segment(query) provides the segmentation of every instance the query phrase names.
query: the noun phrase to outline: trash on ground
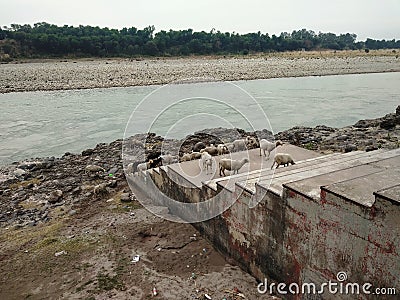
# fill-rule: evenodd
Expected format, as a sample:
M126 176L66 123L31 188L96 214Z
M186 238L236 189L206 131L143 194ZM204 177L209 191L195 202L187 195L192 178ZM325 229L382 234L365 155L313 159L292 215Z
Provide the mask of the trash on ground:
M135 255L132 260L132 262L137 263L135 262L139 262L140 258L140 255Z
M207 294L206 294L203 296L207 299L211 300L212 298Z
M68 253L64 250L63 251L57 252L55 254L56 258L57 257Z

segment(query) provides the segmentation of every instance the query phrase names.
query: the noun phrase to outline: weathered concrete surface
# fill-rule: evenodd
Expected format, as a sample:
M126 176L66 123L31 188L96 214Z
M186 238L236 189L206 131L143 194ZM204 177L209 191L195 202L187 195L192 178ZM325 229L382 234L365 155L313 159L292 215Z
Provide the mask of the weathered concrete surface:
M268 167L262 170L262 180L257 180L260 170L256 170L225 178L212 180L200 186L202 179L194 182L184 177L173 165L147 175L155 181L155 186L167 194L186 203L196 203L215 196L223 206L233 198L237 200L221 215L207 221L194 224L213 244L220 251L233 259L245 270L251 273L262 281L266 276L278 282L303 284L308 283L321 284L337 280L336 275L340 272L346 272L348 278L346 282L362 284L369 281L374 287L395 287L400 293L400 237L400 211L399 192L400 172L398 167L400 162L400 149L389 151L379 151L328 156L300 161L295 165L277 171L272 180L272 185L263 186L263 182L272 176ZM337 299L372 298L365 295L330 294L326 292L322 295L284 295L288 298L299 299ZM249 205L257 196L261 201L251 209ZM233 179L233 185L224 185L225 180ZM255 183L255 188L249 188L249 182ZM190 186L184 186L185 181L190 182Z
M400 203L400 184L395 186L383 189L374 193L377 197L385 198L386 199L390 201L395 201Z

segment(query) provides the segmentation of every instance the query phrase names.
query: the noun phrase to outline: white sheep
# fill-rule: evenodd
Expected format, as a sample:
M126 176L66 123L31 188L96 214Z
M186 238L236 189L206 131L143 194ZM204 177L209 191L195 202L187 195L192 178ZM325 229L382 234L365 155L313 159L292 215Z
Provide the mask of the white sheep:
M265 157L266 155L266 150L268 153L268 157L267 155L266 159L269 159L270 153L278 146L283 145L283 143L279 140L275 142L271 142L265 139L261 139L260 142L260 156L262 156L262 155L261 151L263 151Z
M250 136L248 136L244 139L239 139L235 140L232 142L233 146L233 150L236 152L239 151L243 151L247 149L252 146L254 146L253 147L257 145L257 141L254 137Z
M246 139L237 139L232 142L233 145L232 149L233 148L232 150L236 152L239 151L247 150L246 149Z
M228 143L225 143L226 149L227 147L228 152L233 152L234 148L234 146L232 142Z
M203 152L201 155L201 160L203 168L206 172L207 175L209 173L207 172L210 167L212 173L212 156L207 152Z
M129 163L126 168L126 173L128 174L132 174L133 172L133 163Z
M191 158L191 160L198 159L200 159L202 154L203 153L197 152L192 152L191 154L190 152Z
M141 163L137 165L137 169L138 173L140 171L145 171L150 168L150 166L153 162L154 161L150 159L148 162Z
M184 153L181 158L180 160L181 162L190 161L192 158L191 153Z
M213 155L218 155L218 151L217 147L213 146L215 145L211 145L205 148L200 150L200 153L208 152L209 154L215 156Z
M230 152L229 151L226 145L224 144L218 144L217 147L218 155L226 154Z
M276 168L277 168L281 165L285 166L289 166L289 164L290 164L294 165L295 163L291 155L286 153L279 153L275 155L273 165L272 163L271 169L273 169L273 167L275 164L275 163L277 164Z
M237 175L239 171L243 165L249 162L249 160L248 158L244 158L241 160L235 160L229 159L225 158L227 159L221 159L219 162L220 173L219 171L220 176L225 176L225 170L233 171L233 173L234 175L236 171Z

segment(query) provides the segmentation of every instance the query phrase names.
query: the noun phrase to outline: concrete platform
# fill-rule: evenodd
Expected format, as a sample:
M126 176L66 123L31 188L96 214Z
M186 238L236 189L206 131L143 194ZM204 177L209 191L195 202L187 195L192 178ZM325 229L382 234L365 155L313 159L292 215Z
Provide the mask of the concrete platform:
M235 178L240 178L240 176L248 176L253 170L258 174L260 169L264 169L269 170L271 167L275 153L271 153L269 160L265 160L265 157L259 155L259 149L251 149L253 150L236 152L220 156L213 156L213 170L208 174L201 169L201 160L194 160L177 164L172 164L167 167L180 174L195 185L201 187L206 182L211 184L210 180L219 179L215 181L224 186L228 182L236 182ZM218 162L223 158L229 158L239 160L246 157L249 159L250 163L244 165L239 171L238 175L231 176L229 170L224 172L228 175L225 177L219 176ZM278 147L276 153L288 153L292 155L295 160L301 160L319 157L321 154L288 144Z
M371 208L375 201L375 197L374 193L378 190L389 188L399 183L400 183L400 167L397 167L383 170L383 171L337 183L335 183L321 188L328 192L344 198L350 201L352 201ZM400 156L399 161L400 163Z
M374 192L374 195L380 197L387 199L385 200L390 200L394 202L400 203L400 184L395 186L380 190L381 191Z

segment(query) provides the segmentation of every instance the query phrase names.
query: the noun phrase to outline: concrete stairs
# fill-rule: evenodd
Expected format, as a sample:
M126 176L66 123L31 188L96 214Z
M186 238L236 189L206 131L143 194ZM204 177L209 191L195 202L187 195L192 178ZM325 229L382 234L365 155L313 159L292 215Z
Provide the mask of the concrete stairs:
M335 193L359 204L370 207L374 202L374 193L380 193L384 196L398 198L396 185L400 183L400 149L392 150L378 150L370 152L357 151L348 153L336 153L325 155L315 154L311 155L305 150L291 145L285 152L291 152L293 157L300 156L305 158L302 160L298 160L295 165L271 170L272 158L267 162L263 164L263 168L257 170L257 165L238 174L224 177L219 177L216 169L210 180L205 177L199 166L199 161L193 161L157 168L147 171L154 176L160 176L164 173L172 177L174 181L178 182L186 187L210 190L211 194L223 190L232 194L246 193L257 202L262 199L256 199L269 192L282 197L285 188L298 192L305 196L319 201L322 189L325 193ZM250 155L250 160L252 156L260 162L262 161L256 149ZM239 157L245 155L237 152L235 156ZM197 171L193 171L195 166L197 167ZM365 181L371 182L365 185ZM301 151L302 155L298 155Z

